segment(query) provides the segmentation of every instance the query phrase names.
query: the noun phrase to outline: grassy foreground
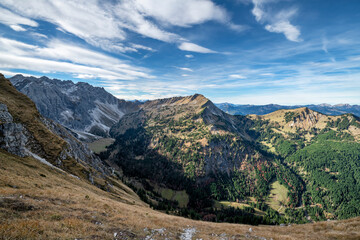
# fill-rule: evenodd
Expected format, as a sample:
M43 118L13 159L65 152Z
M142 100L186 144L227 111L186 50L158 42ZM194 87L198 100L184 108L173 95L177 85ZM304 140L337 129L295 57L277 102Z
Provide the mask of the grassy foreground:
M68 174L45 165L32 158L18 158L0 150L0 239L131 239L217 239L260 239L260 237L278 239L360 239L360 217L343 221L333 221L302 225L282 226L255 226L195 221L162 213L151 209L138 198L136 194L120 182L113 185L111 191L103 191L98 188Z

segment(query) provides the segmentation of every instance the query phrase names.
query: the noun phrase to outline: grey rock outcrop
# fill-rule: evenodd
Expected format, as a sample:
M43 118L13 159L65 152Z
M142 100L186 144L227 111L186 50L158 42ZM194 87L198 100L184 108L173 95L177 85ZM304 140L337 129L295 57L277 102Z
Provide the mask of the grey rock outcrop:
M13 154L21 157L30 156L42 156L40 148L27 129L20 123L13 122L13 118L5 104L0 103L0 148L1 148ZM61 166L61 161L69 157L70 157L81 163L84 163L92 167L102 174L106 175L110 174L109 170L104 165L100 159L84 144L75 138L71 132L61 125L54 122L54 121L43 118L42 119L43 124L56 135L62 138L67 142L67 146L61 154L59 160L56 165Z
M70 129L67 129L63 126L51 120L46 119L42 119L42 121L52 132L60 137L65 140L68 144L67 148L62 152L61 157L63 159L70 157L81 163L85 163L89 165L95 169L99 172L105 175L110 174L108 168L104 166L103 162L89 149L87 145L81 142L76 138L74 136L75 133L72 133ZM58 164L61 165L61 163Z
M11 114L9 113L6 105L0 103L0 123L9 123L13 122L13 118Z
M9 152L17 155L22 157L26 156L26 146L27 138L24 133L25 130L22 124L13 122L13 116L9 113L6 105L0 103L0 148L4 149Z

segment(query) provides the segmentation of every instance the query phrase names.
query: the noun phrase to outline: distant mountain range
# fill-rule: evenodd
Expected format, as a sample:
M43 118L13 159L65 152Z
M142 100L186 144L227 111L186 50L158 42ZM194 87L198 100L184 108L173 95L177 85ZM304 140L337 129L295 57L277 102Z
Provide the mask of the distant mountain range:
M360 116L360 105L339 104L335 105L325 104L313 105L300 105L290 106L273 104L263 105L242 105L227 103L220 103L215 105L225 112L234 115L246 115L250 114L263 115L279 110L284 109L295 109L299 108L306 107L312 110L328 115L339 115L347 113L351 113L357 116Z
M79 139L88 141L92 140L98 136L107 137L110 127L119 121L124 114L138 110L138 102L132 102L118 99L100 87L94 87L87 83L80 82L75 84L71 81L63 81L55 79L50 79L46 77L37 78L35 77L26 77L22 75L17 75L9 79L17 90L28 96L36 105L39 111L42 115L55 121L69 128L74 131Z

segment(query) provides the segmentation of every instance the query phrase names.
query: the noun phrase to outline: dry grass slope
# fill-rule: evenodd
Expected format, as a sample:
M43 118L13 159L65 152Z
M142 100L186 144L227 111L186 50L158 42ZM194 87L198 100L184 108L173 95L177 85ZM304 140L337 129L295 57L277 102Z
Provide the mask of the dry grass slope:
M195 221L179 217L167 215L150 209L147 205L140 201L136 194L120 182L115 185L113 193L100 190L84 181L73 177L68 174L49 167L31 158L20 158L9 154L1 150L0 155L0 239L115 239L133 239L144 239L151 236L155 239L178 239L184 233L184 229L191 228L197 229L192 239L200 238L205 239L221 239L221 235L233 239L257 239L261 237L277 239L360 239L360 218L351 219L343 221L335 221L312 224L281 227L277 226L253 226ZM166 228L160 231L156 229Z

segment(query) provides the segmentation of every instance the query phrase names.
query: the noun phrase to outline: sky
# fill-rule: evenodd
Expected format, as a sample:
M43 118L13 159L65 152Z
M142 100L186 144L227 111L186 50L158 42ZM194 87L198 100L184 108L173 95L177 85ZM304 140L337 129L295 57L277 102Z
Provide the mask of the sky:
M200 93L217 103L228 102L236 104L279 104L290 105L305 104L338 103L360 104L360 0L163 0L0 0L0 72L9 77L19 73L34 76L46 76L57 79L87 82L95 86L103 87L118 98L130 100L147 100Z

